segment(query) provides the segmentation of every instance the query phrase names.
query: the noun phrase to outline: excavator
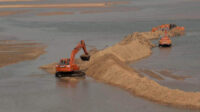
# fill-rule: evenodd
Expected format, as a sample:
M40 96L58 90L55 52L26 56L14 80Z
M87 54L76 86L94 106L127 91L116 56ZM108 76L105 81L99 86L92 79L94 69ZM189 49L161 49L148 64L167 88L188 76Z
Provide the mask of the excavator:
M160 31L158 30L164 31L165 28L168 28L170 30L174 28L180 29L181 30L185 30L183 28L185 27L179 27L175 24L162 24L164 25L160 25L156 27L154 27L152 28L152 32Z
M72 50L70 60L69 58L65 58L61 59L59 63L56 66L56 70L55 77L59 78L66 77L80 77L85 75L85 73L81 71L80 70L79 66L75 63L75 57L76 55L80 50L82 48L85 54L80 56L81 60L85 61L89 61L90 57L90 56L87 51L86 48L86 46L84 40L81 40L79 44L78 42L78 45Z
M160 39L159 42L159 47L171 47L172 43L170 38L169 38L167 34L167 30L165 30L165 36Z

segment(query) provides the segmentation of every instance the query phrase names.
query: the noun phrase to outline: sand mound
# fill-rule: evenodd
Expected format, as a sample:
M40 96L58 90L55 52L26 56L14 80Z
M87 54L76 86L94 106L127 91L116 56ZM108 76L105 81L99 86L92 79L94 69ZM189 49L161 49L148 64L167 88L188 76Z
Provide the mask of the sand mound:
M143 58L150 55L151 53L152 44L149 41L149 39L155 39L159 37L164 32L147 32L139 33L137 32L130 35L126 36L123 40L116 44L100 51L92 52L91 58L89 62L83 62L79 60L79 64L82 70L84 70L88 76L92 77L97 80L117 86L127 90L137 96L143 97L147 99L161 103L167 105L171 105L181 107L193 108L200 109L200 92L185 92L180 90L174 89L170 89L166 87L160 85L154 81L142 76L130 67L126 63L130 61L135 61ZM181 34L176 32L171 31L169 35L174 35ZM51 69L52 65L48 65L46 69Z
M94 60L95 59L109 53L110 54L112 54L118 58L123 62L131 61L140 59L146 57L144 56L149 56L151 53L151 44L147 39L143 38L142 37L137 35L137 33L134 33L134 34L126 36L122 41L112 46L98 52L93 55L92 56L91 60ZM93 61L89 61L91 62Z

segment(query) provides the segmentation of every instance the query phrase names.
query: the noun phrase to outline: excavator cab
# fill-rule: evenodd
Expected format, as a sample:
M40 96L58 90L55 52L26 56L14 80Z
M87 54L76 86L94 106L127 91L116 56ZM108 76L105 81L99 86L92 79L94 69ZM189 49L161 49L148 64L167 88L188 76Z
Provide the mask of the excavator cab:
M70 63L70 59L61 59L59 65L69 65Z

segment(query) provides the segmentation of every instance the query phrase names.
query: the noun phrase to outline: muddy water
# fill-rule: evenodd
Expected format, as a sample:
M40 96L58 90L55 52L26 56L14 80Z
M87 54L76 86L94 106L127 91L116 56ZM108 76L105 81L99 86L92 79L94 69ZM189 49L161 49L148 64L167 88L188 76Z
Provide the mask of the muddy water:
M138 0L136 1L132 1L131 4L118 6L110 8L114 10L119 8L124 9L133 7L137 7L139 10L121 11L115 11L107 13L89 14L80 14L80 11L85 10L94 10L90 8L77 8L67 9L63 8L59 9L42 8L34 9L25 9L30 11L26 13L0 17L0 39L31 40L48 45L47 54L40 56L37 60L27 61L1 68L0 69L0 111L5 112L53 112L57 111L64 112L103 112L114 112L112 111L120 112L124 111L129 112L135 111L144 112L148 111L153 112L166 112L171 111L182 112L191 110L178 109L165 106L158 104L130 95L129 93L118 88L107 85L97 82L90 78L87 78L78 82L69 82L57 80L53 76L38 69L39 66L51 63L63 57L70 56L70 52L78 41L82 39L85 40L89 48L95 46L100 49L113 44L119 41L126 35L135 31L145 31L150 30L152 26L154 26L165 23L177 23L184 26L189 31L185 37L181 38L177 38L172 41L176 43L172 49L153 49L154 54L150 57L135 64L134 67L160 70L160 69L168 69L171 71L186 75L189 75L184 71L191 72L190 75L194 75L194 79L187 79L188 82L194 82L194 85L198 85L198 62L193 59L199 59L197 50L199 45L190 43L198 43L199 29L198 30L199 24L198 15L192 16L190 15L198 11L196 7L200 3L197 1L190 2L181 0L153 0L150 2L142 0ZM164 61L169 64L163 65L163 68L159 65L153 65L145 66L149 64L147 60L154 62L156 57L153 59L151 58L155 56L163 58L172 54L171 58L179 55L183 56L182 52L187 57L177 58L172 61ZM71 11L76 13L73 15L49 16L45 17L37 16L38 13L49 11ZM35 1L30 3L66 3L66 1L62 0L55 1L51 0L44 1ZM171 87L168 82L173 80L169 79L159 83ZM25 10L24 9L17 9L0 9L0 11ZM181 10L186 6L192 7L185 14L185 10ZM87 2L100 2L100 0L87 0ZM31 4L28 2L17 2L16 4ZM192 63L185 62L185 59L193 60ZM181 18L175 16L177 13L181 15ZM67 2L83 2L71 0ZM95 8L95 10L104 10L100 8ZM14 4L9 2L1 4ZM185 85L185 88L180 88L190 90ZM173 62L177 59L181 59L176 61L177 63ZM177 81L174 83L169 83L176 85ZM161 19L167 19L162 22ZM195 55L191 55L190 53L195 53ZM174 53L173 50L179 51ZM174 65L177 67L170 67ZM192 17L195 17L195 21Z

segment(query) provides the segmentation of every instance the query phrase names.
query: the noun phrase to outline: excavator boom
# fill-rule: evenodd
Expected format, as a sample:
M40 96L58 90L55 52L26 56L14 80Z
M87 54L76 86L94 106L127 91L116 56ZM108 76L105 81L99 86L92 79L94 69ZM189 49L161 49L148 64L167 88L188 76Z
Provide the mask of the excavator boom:
M84 40L81 40L81 42L73 49L73 51L71 52L70 65L74 64L75 56L79 51L82 48L85 54L84 57L81 57L81 58L84 62L85 60L88 61L90 57L88 54L87 50L86 49L85 43ZM83 55L82 56L83 56Z

